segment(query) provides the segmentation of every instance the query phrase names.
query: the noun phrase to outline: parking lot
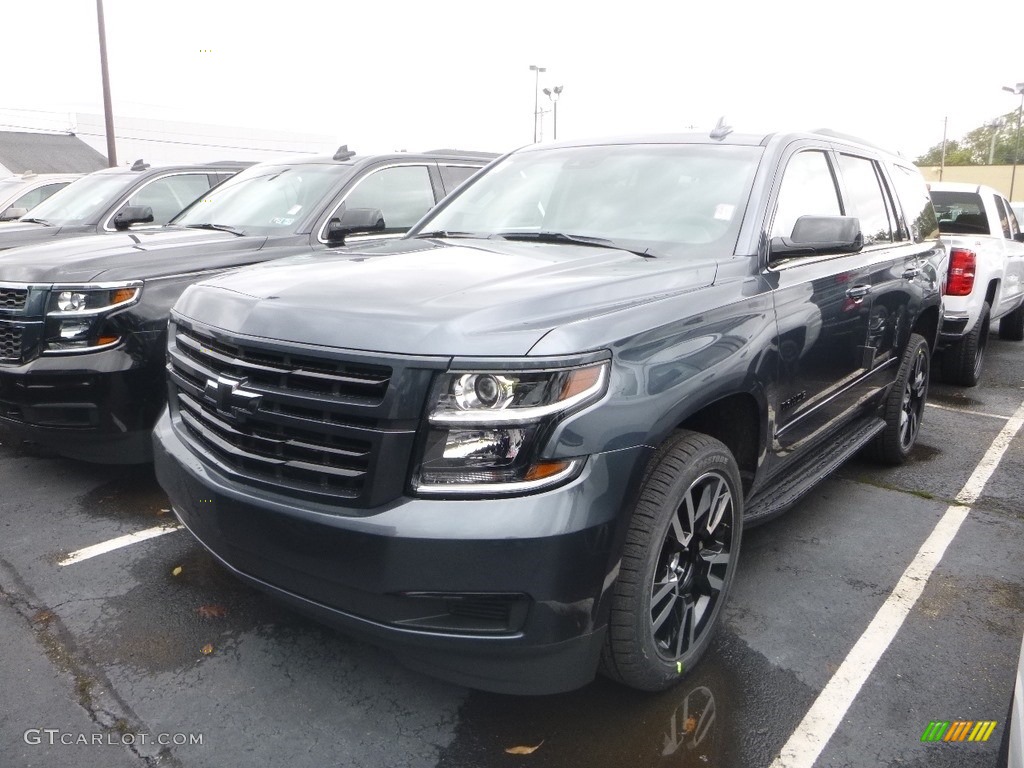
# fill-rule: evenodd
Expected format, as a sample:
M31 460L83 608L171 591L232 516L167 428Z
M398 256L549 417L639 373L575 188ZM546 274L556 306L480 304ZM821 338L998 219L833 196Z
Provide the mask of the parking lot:
M24 445L0 447L0 641L4 649L0 677L0 764L15 766L406 766L705 766L745 767L777 766L994 766L1003 734L1024 623L1024 434L1011 432L1024 410L1024 354L1020 345L992 339L981 386L963 390L933 381L924 425L911 463L889 470L856 458L784 516L747 533L726 621L705 661L670 692L648 696L600 680L573 694L527 698L473 692L427 678L387 653L310 622L229 577L175 520L150 468L102 467L73 462ZM988 742L922 743L922 732L934 720L998 721Z

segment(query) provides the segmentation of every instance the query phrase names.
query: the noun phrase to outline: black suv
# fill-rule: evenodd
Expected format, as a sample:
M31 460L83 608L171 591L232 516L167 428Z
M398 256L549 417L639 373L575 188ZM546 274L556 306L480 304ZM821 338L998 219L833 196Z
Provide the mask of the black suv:
M139 160L130 167L109 168L89 174L73 182L32 208L30 214L17 220L0 224L0 250L26 245L49 242L54 239L123 231L136 224L163 225L210 189L252 164L248 162L227 162L153 167Z
M157 475L181 521L237 575L308 612L395 649L403 663L471 687L518 693L560 692L588 683L598 669L633 687L655 691L675 683L706 650L736 570L743 528L782 511L855 452L867 447L881 462L902 463L914 445L924 410L947 258L925 184L914 165L866 144L827 133L737 136L723 129L704 135L529 146L502 158L443 203L401 240L308 263L285 260L189 287L174 308L169 338L170 408L154 429Z
M358 156L344 148L335 155L254 165L208 193L164 227L104 235L9 250L0 256L0 429L51 447L66 456L99 462L131 463L151 460L150 430L165 401L164 363L168 312L184 288L200 278L249 264L301 253L309 259L344 244L346 237L360 232L369 239L388 239L402 234L448 192L496 156L466 153Z

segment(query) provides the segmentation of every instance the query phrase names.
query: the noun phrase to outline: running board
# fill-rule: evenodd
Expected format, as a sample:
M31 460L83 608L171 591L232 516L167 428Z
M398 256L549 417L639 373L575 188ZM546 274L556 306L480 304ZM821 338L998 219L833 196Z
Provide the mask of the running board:
M745 504L744 527L748 528L771 519L789 508L823 479L833 472L885 429L886 423L881 417L870 417L858 421L851 427L830 438L829 443L809 449L806 456L769 483Z

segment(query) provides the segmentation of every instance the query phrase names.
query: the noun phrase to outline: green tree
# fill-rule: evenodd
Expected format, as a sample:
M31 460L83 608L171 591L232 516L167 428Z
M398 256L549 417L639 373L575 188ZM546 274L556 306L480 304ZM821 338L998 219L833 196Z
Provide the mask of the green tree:
M1014 110L990 121L974 129L961 138L946 141L945 156L945 166L965 165L1008 165L1014 163L1014 153L1017 136L1017 126L1018 112ZM920 166L929 166L940 165L942 156L942 143L940 142L916 159L915 163ZM1024 141L1017 151L1017 163L1024 163Z

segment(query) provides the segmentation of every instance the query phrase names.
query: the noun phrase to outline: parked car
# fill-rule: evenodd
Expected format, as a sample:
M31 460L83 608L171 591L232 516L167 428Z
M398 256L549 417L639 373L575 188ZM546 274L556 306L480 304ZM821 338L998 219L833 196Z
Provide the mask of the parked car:
M950 250L950 274L945 291L944 316L939 346L942 351L942 374L945 381L964 386L975 386L981 377L990 324L998 320L1000 338L1018 341L1024 340L1024 236L1007 200L996 190L988 186L951 182L933 182L928 187L938 215L940 231Z
M139 224L162 225L211 188L252 164L247 162L231 162L153 167L139 160L130 167L111 168L91 173L73 182L32 208L30 212L17 220L0 225L0 250L58 239L122 231Z
M72 182L82 176L82 174L38 174L28 171L19 175L0 178L0 223L16 219L27 214L29 210Z
M400 154L357 157L346 149L331 157L312 157L253 166L211 191L164 228L88 237L10 250L0 257L0 430L48 446L66 456L96 462L131 463L151 461L150 430L165 401L164 363L168 312L183 289L198 279L248 264L300 253L312 258L345 244L345 237L361 231L366 238L390 238L403 233L448 191L484 165L495 155L432 155Z
M736 571L743 527L779 514L854 453L866 447L882 462L901 463L912 450L922 421L947 265L926 186L914 165L868 145L823 133L738 136L721 127L708 134L530 145L493 164L428 214L405 238L320 259L288 259L193 284L174 305L168 341L170 404L154 430L157 475L182 523L239 577L320 618L394 649L412 667L471 687L520 694L562 692L588 683L598 670L636 689L657 690L674 684L706 652Z
M1014 689L1007 721L1004 725L1004 731L1001 745L999 766L1010 768L1024 768L1024 641L1023 639L1016 672Z

